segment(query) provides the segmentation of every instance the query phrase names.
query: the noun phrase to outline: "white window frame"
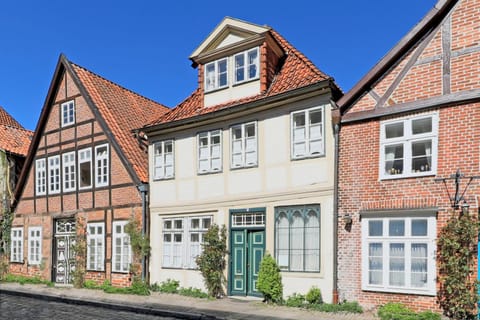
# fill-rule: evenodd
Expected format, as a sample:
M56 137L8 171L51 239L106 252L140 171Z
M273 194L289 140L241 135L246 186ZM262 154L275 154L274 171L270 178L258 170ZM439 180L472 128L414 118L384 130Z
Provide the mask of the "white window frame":
M75 152L70 152L62 155L63 160L62 164L63 170L63 188L64 192L68 192L75 191L76 189L76 159Z
M46 160L47 159L43 158L41 159L37 159L35 164L36 180L35 178L36 185L35 192L36 190L36 195L46 195L47 185L47 177L46 164Z
M219 89L224 88L229 86L229 61L228 57L226 58L219 59L209 63L205 64L204 69L204 84L205 92L213 91ZM220 85L220 80L221 74L219 70L219 64L224 62L226 66L226 82L224 85ZM214 69L213 74L214 79L208 79L208 75L207 72L208 68L213 65ZM211 87L208 86L209 81L213 81L213 86Z
M218 129L220 130L215 130L197 133L198 166L198 173L201 174L217 172L222 172L222 130ZM203 139L207 139L207 144L202 146L200 141ZM213 139L218 137L219 143L214 143ZM214 154L216 149L218 149L217 154Z
M362 217L361 223L362 233L362 290L369 291L414 294L429 295L436 296L436 217L432 215L415 214L406 216L404 215L394 216L376 216ZM427 278L425 287L417 287L411 286L411 244L427 244ZM403 244L405 249L404 261L405 286L395 286L389 284L390 255L390 244ZM382 284L369 284L369 250L370 244L382 244ZM412 220L427 220L427 236L413 236L411 230ZM390 221L404 221L404 236L388 236ZM369 236L369 221L382 221L382 236Z
M58 155L54 156L48 157L48 193L51 194L56 194L60 193L62 183L61 174L61 164L60 155Z
M253 121L245 123L236 125L230 127L230 147L231 169L244 168L249 167L253 167L258 165L258 130L257 121ZM253 138L246 137L246 126L254 125L255 135ZM239 139L235 139L233 132L236 128L241 130L241 136ZM253 161L247 162L248 154L255 154ZM235 151L235 144L240 142L240 149ZM235 161L235 156L240 157L241 161L237 163ZM249 140L253 141L249 146ZM248 150L249 147L251 148L254 147L254 151L253 149Z
M28 227L28 263L31 265L38 265L41 263L42 255L42 227Z
M153 173L152 175L154 180L158 180L169 179L174 178L175 174L175 144L173 139L169 139L171 140L166 140L157 142L153 144ZM171 145L171 152L166 152L164 147ZM162 152L158 152L159 149Z
M103 144L95 147L95 187L101 187L108 186L109 182L109 144ZM99 153L99 149L106 148L105 153Z
M233 55L234 75L233 74L234 79L234 83L237 84L253 80L258 79L260 74L259 69L259 51L258 47ZM237 66L237 57L241 57L239 56L243 56L244 63L242 67ZM243 76L243 80L237 80L237 73L239 69L242 69ZM253 64L249 60L251 52L256 54L256 58ZM252 78L250 75L250 69L252 66L255 68L256 72Z
M105 253L105 225L102 221L97 223L88 223L87 226L87 270L100 271L104 271L105 267L104 261ZM91 266L93 261L93 268ZM93 251L93 257L92 254L92 249Z
M72 100L61 104L61 126L63 127L71 125L75 123L75 105L74 100Z
M24 247L23 240L24 242L23 233L23 228L21 227L14 227L16 228L11 228L11 237L10 242L11 240L10 249L10 261L13 262L18 262L22 263L24 261L23 252L23 245Z
M196 257L202 253L202 245L204 236L213 222L213 217L210 215L201 215L203 216L181 217L162 218L162 268L189 269L197 269L196 261ZM193 227L192 224L195 219L198 223L198 227ZM191 240L194 236L198 241Z
M112 271L122 273L129 273L130 265L132 261L132 251L130 243L130 239L129 235L125 231L125 227L128 222L126 221L113 221L112 244ZM120 248L116 244L117 240L121 241ZM120 227L120 232L117 231L117 227ZM117 268L117 261L119 264L119 268Z
M78 151L78 189L81 190L88 189L92 188L93 181L92 170L92 148L88 147L90 148L85 148ZM82 170L81 168L83 163L89 163L90 184L88 185L82 186ZM82 160L82 154L84 158Z
M433 113L424 114L394 119L381 122L380 137L380 156L379 175L380 179L390 179L414 177L435 175L437 170L438 138L438 112ZM412 172L412 144L416 142L428 141L431 140L431 165L423 171ZM393 166L390 170L393 172L386 172L386 157L385 152L387 147L401 145L403 148L403 172L396 172ZM412 134L412 122L416 120L426 119L431 117L432 130L431 132L416 134ZM403 124L403 136L392 138L386 138L386 126L399 123Z
M290 117L291 129L291 159L302 159L323 156L325 155L325 106L318 106L298 111L292 112ZM321 134L317 137L312 136L312 126L310 122L310 113L320 111L321 117L321 121L318 125ZM303 139L296 136L295 130L302 127L295 127L295 115L303 114L305 121L303 129L304 130ZM300 144L304 144L304 153L297 152L295 146ZM315 143L319 144L319 150L312 151L312 145Z

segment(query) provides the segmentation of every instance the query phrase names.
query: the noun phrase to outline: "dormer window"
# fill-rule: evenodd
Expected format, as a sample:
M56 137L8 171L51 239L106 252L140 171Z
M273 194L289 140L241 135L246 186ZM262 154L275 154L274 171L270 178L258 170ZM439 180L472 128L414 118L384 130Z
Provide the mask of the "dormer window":
M205 91L210 91L228 86L228 58L223 58L207 64L205 66Z
M258 48L253 48L255 49L250 50L234 55L235 71L235 83L239 83L250 80L255 79L259 77L258 66Z

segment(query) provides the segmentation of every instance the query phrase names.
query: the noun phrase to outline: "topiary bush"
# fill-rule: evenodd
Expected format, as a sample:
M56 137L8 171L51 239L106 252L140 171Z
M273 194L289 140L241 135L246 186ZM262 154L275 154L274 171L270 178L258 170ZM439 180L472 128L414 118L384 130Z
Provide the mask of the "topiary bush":
M264 297L264 301L268 303L281 303L283 299L283 287L280 269L277 264L274 258L268 253L266 253L261 262L258 276L257 289L262 293Z
M196 258L196 262L204 279L204 282L210 296L217 298L219 298L225 295L224 290L224 285L226 282L224 272L226 265L227 244L226 239L226 228L223 224L222 229L217 225L213 223L205 234L202 245L202 253Z

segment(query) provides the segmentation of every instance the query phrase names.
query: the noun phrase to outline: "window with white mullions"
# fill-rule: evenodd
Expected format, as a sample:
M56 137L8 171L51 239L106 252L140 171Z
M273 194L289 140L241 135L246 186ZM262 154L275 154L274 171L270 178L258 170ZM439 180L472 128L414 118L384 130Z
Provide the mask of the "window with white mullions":
M42 240L41 231L41 227L29 227L28 230L28 263L32 265L39 265L41 262L42 254L41 256Z
M279 207L275 208L275 255L280 269L287 271L312 272L316 272L320 271L320 205L301 205L299 206Z
M209 91L225 87L228 85L228 58L218 60L214 61L205 65L205 91Z
M239 83L250 80L255 79L259 77L258 68L259 61L258 56L258 48L253 48L255 49L250 50L234 55L235 71L235 83Z
M435 174L436 168L437 147L438 133L438 113L428 115L412 116L400 119L381 122L381 142L380 165L380 178L395 178L430 175Z
M256 122L249 123L233 126L231 129L231 164L232 168L248 167L257 165L258 161L257 152L257 126Z
M74 101L68 101L70 102L62 103L61 107L62 113L62 127L69 125L74 124L75 120L75 106Z
M104 223L87 223L87 269L89 270L104 271L104 262L105 248L104 241L105 237L104 232Z
M436 275L435 262L435 244L436 222L434 216L419 217L391 218L362 218L362 247L364 260L362 270L362 289L367 290L382 291L389 292L435 294L435 279Z
M154 179L166 179L174 177L174 144L173 140L167 140L165 141L158 142L153 145L154 151L154 164L153 173Z
M222 167L222 159L221 136L221 130L213 130L215 131L203 132L198 134L198 172L201 173L217 172L221 171Z
M87 148L78 151L79 181L79 189L84 189L92 187L92 153L91 148Z
M63 164L62 162L63 170L63 189L65 192L74 191L76 188L76 171L75 152L71 152L69 153L63 154Z
M10 261L13 262L23 262L23 228L11 228L11 237L10 241L11 241Z
M125 225L128 223L125 221L119 221L117 222L113 222L113 235L112 239L113 243L113 247L112 270L115 272L129 272L130 265L132 260L130 241L130 237L125 231Z
M291 114L292 130L291 136L292 144L291 150L293 159L297 159L324 155L324 107L316 107L305 110L294 112Z
M36 176L35 183L36 181L36 186L35 190L37 195L45 195L46 193L46 182L46 159L37 159L35 163L35 172Z
M49 194L56 194L60 192L61 183L60 180L60 157L58 154L57 156L53 156L48 158L48 168Z
M109 181L109 162L108 145L106 144L95 147L95 173L96 187L108 186Z

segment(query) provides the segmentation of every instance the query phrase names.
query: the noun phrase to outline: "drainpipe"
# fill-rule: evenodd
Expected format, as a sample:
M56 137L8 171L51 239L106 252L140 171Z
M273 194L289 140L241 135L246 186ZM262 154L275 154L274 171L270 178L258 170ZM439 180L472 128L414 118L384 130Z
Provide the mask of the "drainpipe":
M333 299L333 303L337 305L339 301L338 286L338 197L338 182L339 168L338 164L339 154L339 140L340 122L341 116L339 108L334 101L330 101L333 107L332 112L332 123L334 134L334 193L333 216L333 234L334 232L333 241Z
M145 183L143 183L138 186L138 190L140 191L142 200L142 236L144 236L148 233L147 224L148 219L147 215L148 211L148 197L149 185ZM142 256L142 272L141 277L142 281L145 281L147 277L147 258L144 256Z

